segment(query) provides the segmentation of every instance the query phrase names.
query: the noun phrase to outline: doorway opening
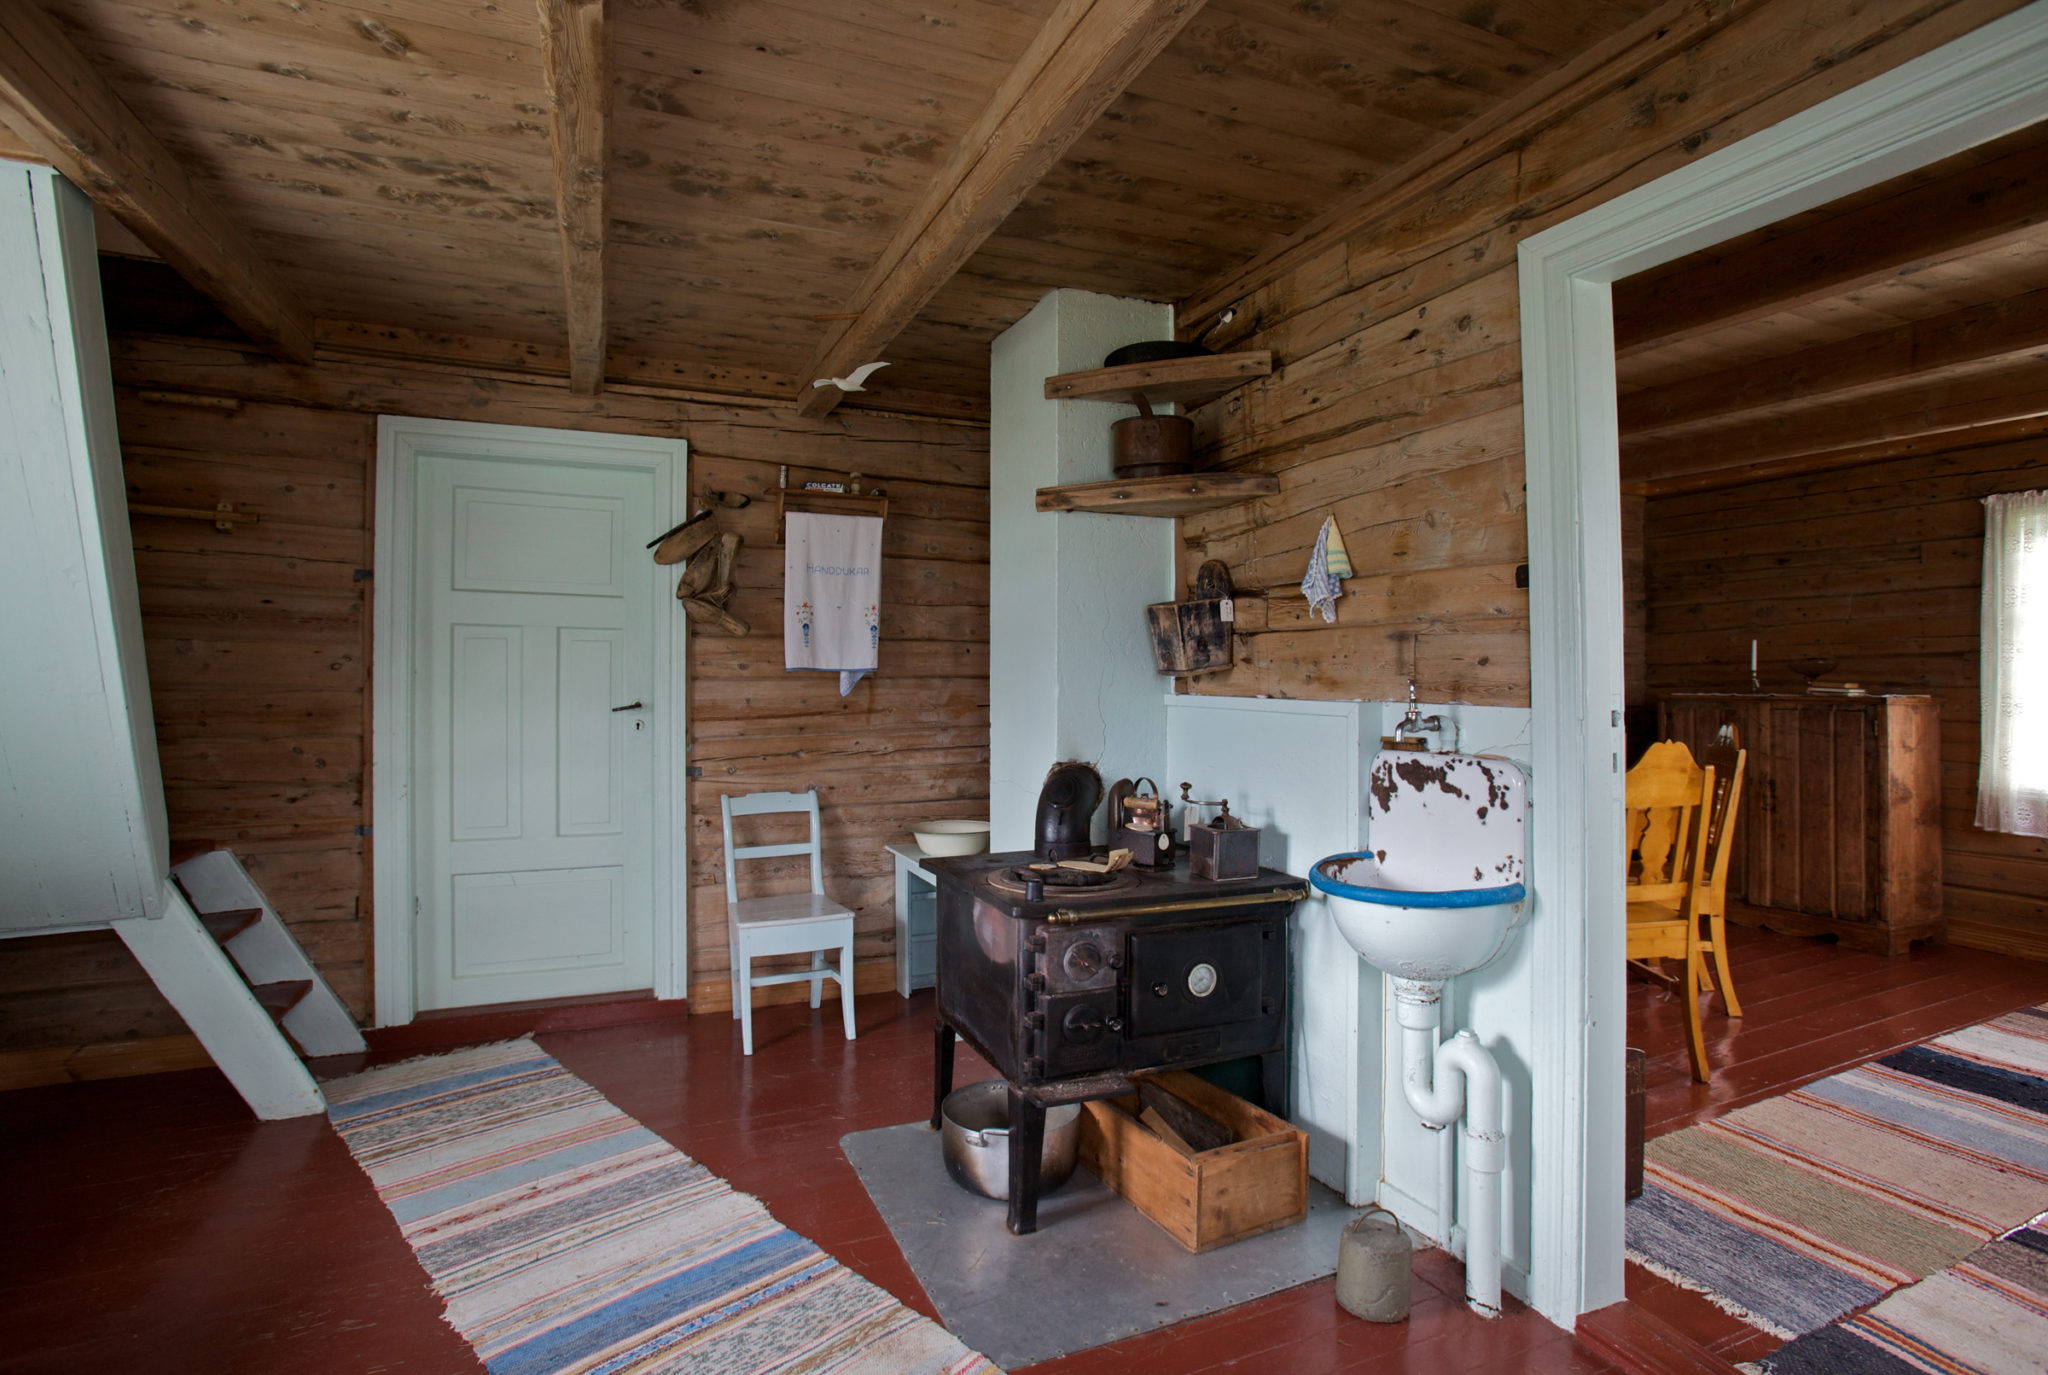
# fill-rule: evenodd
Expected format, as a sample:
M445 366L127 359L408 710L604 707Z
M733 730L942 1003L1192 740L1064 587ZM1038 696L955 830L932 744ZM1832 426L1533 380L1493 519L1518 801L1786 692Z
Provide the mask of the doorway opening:
M2048 10L2030 6L1744 141L1529 239L1519 249L1531 591L1534 834L1532 861L1543 908L1535 927L1536 982L1559 995L1537 1011L1536 1080L1564 1091L1537 1097L1534 1115L1535 1194L1560 1203L1532 1229L1532 1303L1560 1323L1623 1298L1622 1160L1624 1000L1622 786L1624 698L1621 503L1612 283L1996 139L2048 116Z

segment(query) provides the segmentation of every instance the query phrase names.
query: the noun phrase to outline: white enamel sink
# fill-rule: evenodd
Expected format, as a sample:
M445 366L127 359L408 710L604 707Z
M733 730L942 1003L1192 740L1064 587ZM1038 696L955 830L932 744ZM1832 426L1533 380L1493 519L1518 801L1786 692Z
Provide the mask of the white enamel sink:
M1506 761L1461 755L1388 750L1377 756L1369 777L1369 850L1325 857L1311 869L1310 884L1327 897L1341 934L1368 963L1399 978L1438 982L1484 966L1501 953L1527 907L1523 875L1525 782L1518 768Z

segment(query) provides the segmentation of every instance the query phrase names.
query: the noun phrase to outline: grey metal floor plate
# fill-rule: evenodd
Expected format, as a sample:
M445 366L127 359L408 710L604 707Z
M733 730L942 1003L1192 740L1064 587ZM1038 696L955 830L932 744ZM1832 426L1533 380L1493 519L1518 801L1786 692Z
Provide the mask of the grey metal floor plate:
M960 1189L945 1172L938 1133L914 1123L847 1135L840 1143L946 1326L961 1340L1006 1368L1016 1368L1182 1321L1330 1275L1335 1271L1341 1228L1357 1214L1329 1189L1311 1181L1308 1217L1294 1226L1194 1256L1083 1169L1039 1204L1040 1231L1020 1238L1008 1234L1005 1205Z

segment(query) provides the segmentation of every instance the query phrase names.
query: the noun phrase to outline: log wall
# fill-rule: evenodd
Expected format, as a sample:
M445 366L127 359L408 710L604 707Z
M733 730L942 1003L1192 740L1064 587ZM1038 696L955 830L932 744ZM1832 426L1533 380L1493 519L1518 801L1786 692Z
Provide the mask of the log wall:
M132 501L204 507L226 498L262 518L229 534L198 521L136 516L133 529L174 850L232 846L359 1019L370 1018L373 844L355 833L368 822L370 580L377 413L678 436L690 442L690 489L768 493L786 462L792 483L856 473L887 490L881 668L842 700L833 674L786 674L781 663L779 561L772 497L721 517L746 538L734 611L757 629L739 641L694 626L689 650L691 758L704 774L690 789L692 1011L729 1011L719 794L816 786L823 796L828 891L856 910L860 989L893 986L892 869L882 848L927 816L987 816L987 439L985 426L844 409L818 423L794 419L785 405L719 402L624 387L588 401L553 383L508 374L334 357L309 370L278 365L219 343L119 334L114 341L119 420ZM14 1050L173 1035L183 1027L110 933L0 942L0 1044ZM792 985L759 996L799 996Z
M1649 499L1644 523L1648 589L1647 679L1651 693L1747 690L1750 640L1759 640L1760 680L1766 691L1799 691L1805 681L1790 664L1807 656L1838 659L1830 678L1856 682L1871 690L1931 694L1941 702L1943 893L1949 939L1958 944L2048 959L2048 840L1980 832L1973 822L1979 754L1979 622L1985 494L2048 486L2048 440L2029 439L1701 493Z
M1195 301L1191 326L1233 302L1240 316L1211 343L1274 350L1278 371L1196 412L1197 442L1211 464L1279 475L1281 494L1182 521L1183 577L1207 557L1226 560L1240 589L1272 589L1263 606L1250 597L1233 670L1184 681L1191 692L1324 698L1399 699L1412 662L1423 700L1525 705L1529 699L1528 594L1513 585L1526 551L1516 253L1520 239L1760 130L2015 8L2010 0L1806 0L1672 5L1656 27L1607 52L1470 167L1465 152L1450 153L1440 185L1425 176L1399 209L1342 216L1278 260L1284 271L1248 271ZM1332 626L1312 618L1295 588L1325 515L1336 516L1355 569Z

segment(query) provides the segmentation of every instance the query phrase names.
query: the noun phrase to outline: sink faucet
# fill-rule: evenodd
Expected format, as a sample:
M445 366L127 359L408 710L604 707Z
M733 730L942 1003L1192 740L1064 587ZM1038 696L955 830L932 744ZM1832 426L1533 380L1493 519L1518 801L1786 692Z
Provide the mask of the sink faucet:
M1442 752L1445 732L1449 730L1455 735L1455 724L1448 724L1440 713L1422 717L1419 710L1415 680L1411 673L1408 679L1408 699L1407 712L1397 725L1394 734L1397 740L1422 740L1434 751Z

